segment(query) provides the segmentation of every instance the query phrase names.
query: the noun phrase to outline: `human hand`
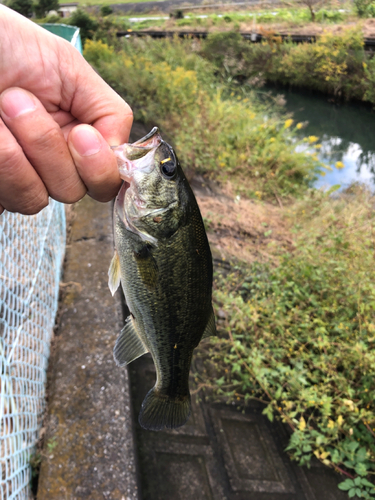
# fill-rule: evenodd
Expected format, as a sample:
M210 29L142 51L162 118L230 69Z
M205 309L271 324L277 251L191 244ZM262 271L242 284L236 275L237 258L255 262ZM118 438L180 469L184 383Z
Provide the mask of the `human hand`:
M95 72L74 47L66 41L52 34L0 4L0 215L4 209L25 214L35 214L48 204L48 196L65 203L72 203L82 198L86 192L98 201L108 201L116 195L121 184L115 157L109 146L127 142L132 122L132 110Z

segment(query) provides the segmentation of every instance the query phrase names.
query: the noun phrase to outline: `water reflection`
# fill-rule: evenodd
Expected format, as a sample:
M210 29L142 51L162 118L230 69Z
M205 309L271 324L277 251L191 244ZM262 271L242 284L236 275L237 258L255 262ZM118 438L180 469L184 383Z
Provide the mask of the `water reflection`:
M308 126L300 131L302 136L318 135L321 146L318 155L321 160L332 167L332 171L327 171L326 175L319 178L316 184L318 186L340 184L344 187L354 181L366 182L375 188L375 115L370 108L360 104L348 104L338 105L330 102L328 97L308 92L270 88L272 95L283 94L286 100L285 110L293 113L295 123L309 121ZM342 162L345 167L340 170L334 167L337 162Z

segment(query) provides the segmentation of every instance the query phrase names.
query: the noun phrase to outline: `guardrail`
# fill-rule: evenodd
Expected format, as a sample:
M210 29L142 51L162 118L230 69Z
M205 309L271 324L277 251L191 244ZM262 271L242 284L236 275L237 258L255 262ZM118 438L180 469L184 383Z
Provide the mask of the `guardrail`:
M205 39L211 33L207 31L179 30L181 31L173 30L169 31L155 30L129 30L125 31L117 31L117 37L125 37L136 36L140 37L149 36L153 38L172 38L176 36L180 38L192 38ZM283 34L274 33L273 37L279 37L283 42L290 41L293 43L315 43L319 35ZM253 43L260 43L267 40L266 36L260 33L250 32L241 32L240 35L245 39ZM375 52L375 38L364 38L364 47L366 51Z

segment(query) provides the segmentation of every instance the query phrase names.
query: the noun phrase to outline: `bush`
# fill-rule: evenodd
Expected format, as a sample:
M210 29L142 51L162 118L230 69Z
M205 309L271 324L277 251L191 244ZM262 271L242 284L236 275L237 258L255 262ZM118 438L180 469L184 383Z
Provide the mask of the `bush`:
M102 5L100 9L100 11L101 15L105 17L113 13L113 9L108 5Z
M260 196L275 193L298 193L301 185L308 186L314 178L320 165L315 155L294 152L298 143L292 120L278 117L271 108L261 108L253 96L242 96L229 91L231 87L219 86L212 75L214 68L191 50L192 41L157 41L134 39L125 42L123 51L117 54L107 46L98 42L86 42L85 57L94 64L101 74L134 108L135 117L147 123L158 124L164 132L172 137L182 163L188 168L224 181L230 179L238 184L239 191L249 189L248 194L257 191ZM241 180L245 177L253 181L250 189Z
M358 17L366 17L367 15L367 9L372 2L372 0L354 0L354 5L358 15L360 16Z
M366 9L366 16L372 18L374 18L375 16L375 2L371 2Z
M59 7L59 1L57 0L38 0L38 1L34 6L34 10L37 18L43 18L51 11L58 11Z
M98 27L98 22L81 9L76 9L78 10L74 11L67 21L67 24L74 26L80 27L80 33L83 46L87 39L92 39Z
M266 39L263 43L251 44L243 40L239 34L234 32L214 34L210 35L206 43L202 45L201 55L211 61L217 68L221 76L226 79L230 78L251 85L262 80L313 89L347 99L368 100L375 104L375 97L371 88L375 79L375 67L370 56L365 53L363 35L361 29L348 29L337 35L327 32L317 38L316 43L308 43L296 44L289 42L281 43L281 39L270 32L265 32Z
M211 348L205 355L207 372L212 374L211 383L217 397L246 403L252 399L264 401L264 413L272 421L276 415L291 428L292 432L288 449L292 457L301 464L308 464L314 455L323 463L351 477L338 486L353 496L353 488L361 498L375 498L373 484L369 482L375 470L375 271L373 263L374 236L373 231L375 219L371 194L357 188L356 195L348 194L332 200L329 194L313 193L302 202L293 206L289 216L294 229L296 251L281 257L279 265L273 269L263 264L255 264L249 269L241 267L238 271L217 283L214 301L228 319L220 332L221 338L211 340Z
M33 11L33 1L31 0L12 0L7 4L9 8L10 8L24 16L28 18L31 18Z

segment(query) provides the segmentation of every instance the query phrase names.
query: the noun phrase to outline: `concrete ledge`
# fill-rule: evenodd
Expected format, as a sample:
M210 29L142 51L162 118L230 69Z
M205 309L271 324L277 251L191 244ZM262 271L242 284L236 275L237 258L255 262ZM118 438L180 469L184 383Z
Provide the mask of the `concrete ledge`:
M91 499L132 500L139 499L136 472L136 455L133 434L132 413L127 372L115 365L112 354L114 343L123 323L119 291L113 299L107 285L107 272L113 253L111 204L100 204L86 196L76 207L72 230L71 243L67 251L63 281L64 285L60 319L49 366L49 386L46 431L38 488L38 500L60 500Z

